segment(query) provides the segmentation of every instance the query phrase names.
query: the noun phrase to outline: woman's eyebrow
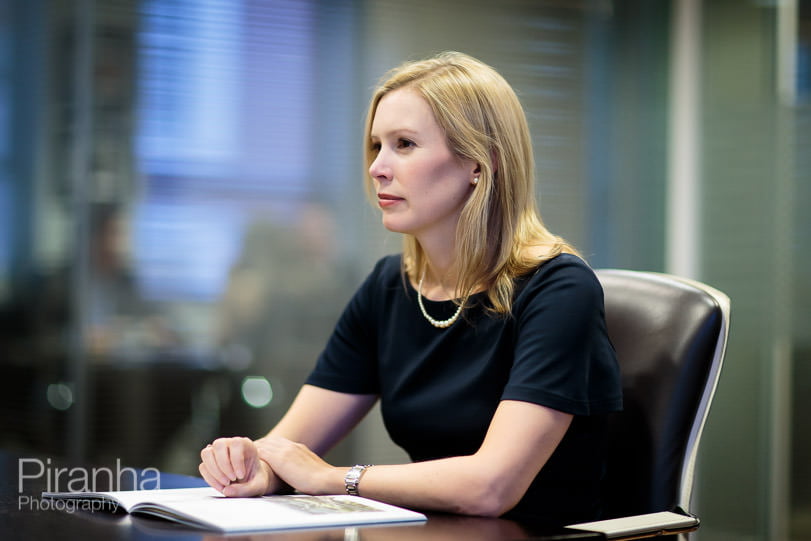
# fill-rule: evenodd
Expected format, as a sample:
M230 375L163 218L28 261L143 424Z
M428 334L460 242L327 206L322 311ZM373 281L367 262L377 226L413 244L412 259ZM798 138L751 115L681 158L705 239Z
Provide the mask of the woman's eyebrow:
M407 128L396 128L388 131L384 133L384 137L390 137L394 135L407 134L414 135L418 135L418 131ZM370 133L370 139L376 139L380 137L375 133Z

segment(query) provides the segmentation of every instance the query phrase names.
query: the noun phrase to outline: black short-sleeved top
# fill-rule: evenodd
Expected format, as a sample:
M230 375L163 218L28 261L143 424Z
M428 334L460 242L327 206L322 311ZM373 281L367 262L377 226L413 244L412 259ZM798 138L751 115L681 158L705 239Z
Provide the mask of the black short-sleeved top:
M592 270L576 255L560 254L517 281L511 316L498 316L485 309L486 294L473 295L463 317L446 330L433 327L420 313L415 289L402 276L400 255L381 259L345 308L307 383L338 392L379 395L384 423L393 440L416 461L473 454L479 449L500 400L519 400L538 404L575 415L564 438L510 516L560 524L600 517L599 486L603 467L601 444L605 414L622 408L619 369L605 327L602 289ZM435 319L449 318L457 308L453 301L424 301L426 310Z

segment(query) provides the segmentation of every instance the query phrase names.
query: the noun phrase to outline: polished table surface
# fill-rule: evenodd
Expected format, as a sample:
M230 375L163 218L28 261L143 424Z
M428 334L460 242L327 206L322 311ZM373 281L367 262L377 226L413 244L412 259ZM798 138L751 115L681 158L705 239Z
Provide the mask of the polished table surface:
M193 540L242 539L277 541L384 541L417 540L442 541L458 539L468 541L583 539L603 539L598 535L551 529L537 525L521 524L510 520L440 514L429 514L426 523L323 529L294 530L249 534L225 535L197 530L163 520L146 517L100 512L78 511L71 512L48 509L47 500L41 500L40 495L43 490L65 490L64 486L58 487L48 486L48 475L53 483L56 468L75 467L70 464L41 457L27 459L16 454L0 452L0 540L25 539ZM175 488L202 485L202 479L185 476L160 473L160 488ZM99 491L134 488L126 485L132 475L121 475L122 486L94 487ZM119 465L108 466L114 473ZM64 470L62 480L70 479ZM36 476L42 469L43 475Z

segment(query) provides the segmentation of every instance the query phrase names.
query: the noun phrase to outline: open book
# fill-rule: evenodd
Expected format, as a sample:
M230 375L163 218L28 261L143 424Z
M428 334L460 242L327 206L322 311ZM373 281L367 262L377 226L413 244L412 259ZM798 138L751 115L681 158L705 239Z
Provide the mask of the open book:
M575 524L566 526L566 528L603 533L607 539L632 537L637 538L650 536L662 533L676 533L682 531L688 531L698 527L700 521L695 516L667 511L618 518L586 523Z
M193 488L99 492L42 492L43 498L62 500L67 510L78 509L121 511L155 516L197 528L227 532L246 532L304 528L340 527L367 524L426 521L425 515L409 510L356 496L343 495L325 496L295 495L274 495L251 498L227 498L211 487Z

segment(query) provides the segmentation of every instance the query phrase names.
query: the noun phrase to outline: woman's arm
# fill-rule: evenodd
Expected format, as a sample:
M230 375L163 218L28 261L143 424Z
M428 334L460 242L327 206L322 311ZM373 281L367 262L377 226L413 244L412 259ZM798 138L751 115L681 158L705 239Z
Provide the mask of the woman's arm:
M322 454L329 450L353 428L365 415L377 400L376 395L355 395L336 392L308 385L304 385L285 415L266 437L253 441L245 437L219 438L202 450L199 470L204 479L213 487L227 496L254 496L277 491L284 485L268 464L260 459L258 448L269 438L282 438L298 442Z
M505 400L499 404L483 443L477 452L471 455L400 465L380 465L367 469L359 484L360 494L373 499L413 508L486 516L500 516L518 503L535 477L562 439L572 420L572 415L527 402ZM347 467L333 467L322 460L305 445L283 437L273 431L259 445L259 456L269 464L279 477L301 492L316 494L344 493L344 477Z

